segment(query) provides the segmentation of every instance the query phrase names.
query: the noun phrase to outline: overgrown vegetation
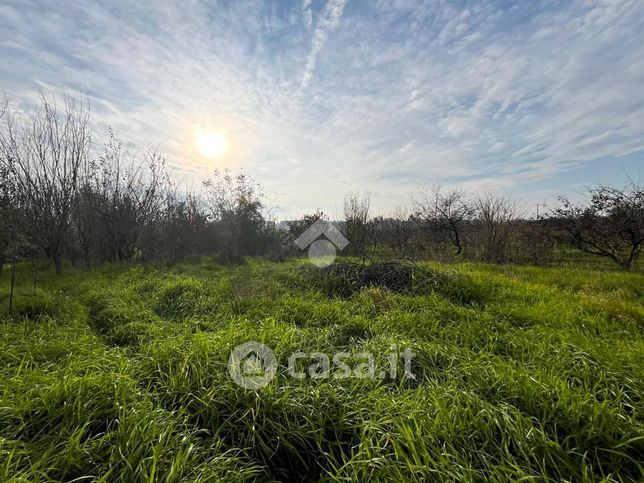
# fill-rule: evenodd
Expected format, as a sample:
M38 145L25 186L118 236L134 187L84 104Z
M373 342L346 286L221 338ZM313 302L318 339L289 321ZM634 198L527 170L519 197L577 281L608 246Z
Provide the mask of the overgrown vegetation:
M312 272L299 263L275 264L250 260L241 266L179 265L173 268L98 268L89 274L71 269L61 276L41 272L35 288L29 264L18 266L14 315L0 321L0 481L196 481L315 480L338 481L505 481L509 480L640 481L644 478L644 336L644 296L641 273L471 264L363 265L346 259L330 270ZM286 374L287 357L294 352L373 352L379 365L392 348L412 348L415 379L295 379ZM262 390L250 391L236 386L225 369L232 348L251 339L271 346L279 363L278 376ZM0 303L6 308L9 280L0 278Z
M603 186L588 189L589 198L577 204L564 200L545 217L526 215L519 199L434 187L388 217L371 217L369 196L356 192L344 198L344 219L332 221L320 210L277 226L257 182L245 174L216 170L196 192L180 192L170 179L162 156L153 150L130 154L111 136L100 154L92 142L90 114L84 103L66 97L62 106L43 94L40 110L29 116L0 107L0 304L0 481L407 481L505 481L509 480L634 481L644 480L644 337L643 283L637 264L644 241L644 194L639 182L631 181L622 189ZM286 370L291 354L346 354L350 361L371 353L379 369L391 364L390 352L413 351L412 377L395 377L385 370L369 378L291 377ZM259 391L236 386L227 371L228 356L235 347L251 340L271 346L279 364L277 377ZM341 261L322 270L299 261L294 241L318 220L333 223L349 240ZM625 272L608 271L592 258L618 264ZM11 263L11 274L1 276L6 262ZM589 257L571 259L575 249Z
M216 171L201 181L201 189L188 192L179 190L168 174L162 154L146 149L132 154L123 149L111 131L102 151L92 142L89 110L84 102L67 97L61 107L43 93L40 110L25 116L0 105L0 222L0 274L5 262L48 260L60 274L65 263L82 263L86 269L105 263L180 263L213 256L223 263L239 263L247 256L263 256L275 261L302 254L292 243L315 221L329 218L320 210L277 226L259 184L244 172ZM422 194L413 196L409 208L401 208L388 217L372 217L369 195L356 192L345 196L342 220L332 220L350 241L344 253L364 260L383 256L427 259L556 265L570 256L575 249L619 264L625 271L635 269L644 241L644 188L632 179L624 188L601 186L588 188L588 199L576 205L563 198L546 216L529 216L519 200L494 193L471 193L456 188L442 189L439 185Z

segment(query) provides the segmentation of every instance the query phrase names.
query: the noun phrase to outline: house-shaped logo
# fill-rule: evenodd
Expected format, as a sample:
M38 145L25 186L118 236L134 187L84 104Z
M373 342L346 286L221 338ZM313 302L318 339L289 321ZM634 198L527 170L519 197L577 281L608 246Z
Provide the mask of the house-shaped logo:
M334 226L325 220L319 219L314 223L295 240L295 245L302 250L308 247L308 255L311 262L318 267L323 268L332 264L337 255L336 249L343 250L349 243L345 236ZM323 234L325 238L320 238Z
M247 389L253 390L261 388L267 385L276 376L277 362L271 349L267 346L257 342L251 341L236 347L230 355L228 367L230 377L240 386Z

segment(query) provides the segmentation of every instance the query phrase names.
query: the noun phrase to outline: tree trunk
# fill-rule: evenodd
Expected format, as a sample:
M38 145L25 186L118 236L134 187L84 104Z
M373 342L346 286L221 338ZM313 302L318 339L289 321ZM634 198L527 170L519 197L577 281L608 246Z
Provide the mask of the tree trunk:
M88 252L84 253L84 263L86 271L91 271L91 260L90 256Z
M10 289L9 304L8 313L10 317L12 315L13 303L14 290L15 280L16 260L15 253L12 260L11 282Z
M60 275L62 272L62 257L59 255L55 255L54 258L55 271L57 275Z
M454 231L454 236L455 244L457 248L456 255L460 255L462 251L462 247L460 242L460 238L457 230Z

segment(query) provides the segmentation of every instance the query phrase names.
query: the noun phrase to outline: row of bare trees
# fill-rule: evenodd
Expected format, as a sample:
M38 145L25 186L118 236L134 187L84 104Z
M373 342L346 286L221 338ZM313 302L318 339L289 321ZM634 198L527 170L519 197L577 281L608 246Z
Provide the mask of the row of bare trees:
M631 180L622 189L599 185L589 188L585 200L575 203L561 197L557 207L544 215L528 217L518 199L489 192L470 194L460 189L444 189L437 185L413 196L408 209L399 209L390 217L369 217L369 198L356 193L346 196L344 206L344 221L339 223L350 241L345 253L368 258L385 254L408 257L466 258L497 263L517 262L539 264L555 263L573 249L608 259L629 270L635 266L644 242L644 191L639 184ZM319 211L289 225L295 237L316 220L326 216Z
M516 253L517 236L522 232L519 228L528 223L518 200L493 194L488 192L471 196L461 189L443 189L437 185L413 196L409 210L399 209L390 217L375 217L367 224L369 200L351 194L345 202L345 218L346 232L355 252L362 253L370 252L377 253L387 248L394 253L405 256L410 256L432 252L436 254L450 254L455 257L464 256L497 262L509 262ZM356 230L355 215L356 211L361 213L359 228L358 244L354 244L352 235ZM363 210L355 210L355 206L361 206Z
M171 263L212 255L224 261L238 261L247 256L266 255L278 260L299 253L292 241L317 220L329 218L320 210L288 223L283 231L268 219L261 188L249 175L217 171L205 181L198 193L179 192L168 175L163 158L154 150L127 153L110 132L108 141L99 153L92 143L89 108L85 103L67 97L61 105L43 95L39 109L29 117L8 112L5 102L0 105L0 273L8 256L21 259L47 258L59 274L65 260L91 268L93 264L161 261ZM590 189L586 200L576 204L562 198L557 208L543 217L528 217L517 199L491 193L471 194L462 190L433 187L412 197L409 208L400 208L389 217L371 217L369 197L358 192L347 195L344 201L344 220L338 223L350 242L344 254L366 258L385 255L416 257L466 258L501 263L513 262L548 263L556 259L555 254L574 248L615 262L627 270L636 265L644 239L644 196L641 184L631 181L623 188L599 186Z
M163 158L154 149L131 154L125 151L111 132L102 153L94 154L92 150L90 117L87 105L66 96L62 107L42 94L40 109L31 116L21 116L8 112L3 104L0 140L0 270L8 256L23 258L43 257L52 262L57 273L62 272L63 260L82 261L88 270L94 263L166 260L174 263L192 256L211 255L230 261L257 254L271 224L265 222L263 198L257 184L247 175L216 171L204 184L200 194L180 194L169 178Z

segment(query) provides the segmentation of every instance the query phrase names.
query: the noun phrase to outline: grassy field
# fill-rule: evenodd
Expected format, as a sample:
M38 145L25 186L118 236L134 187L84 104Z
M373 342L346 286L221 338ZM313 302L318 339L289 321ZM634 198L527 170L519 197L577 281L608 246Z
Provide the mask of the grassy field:
M453 265L425 264L429 274L440 275L425 284L421 277L401 294L377 287L345 291L310 276L301 261L279 264L252 261L242 266L190 265L167 268L105 268L88 274L72 270L60 277L41 273L35 287L30 266L18 269L14 317L0 319L0 481L80 480L76 481L251 481L255 480L396 481L505 481L509 480L636 481L644 479L644 276L637 273L463 264ZM294 352L372 352L378 367L385 367L388 352L409 347L416 353L412 366L415 378L294 379L286 373L287 358ZM276 379L254 392L237 386L228 375L227 364L232 348L251 339L270 345L280 365ZM9 273L0 280L2 311L7 305Z

